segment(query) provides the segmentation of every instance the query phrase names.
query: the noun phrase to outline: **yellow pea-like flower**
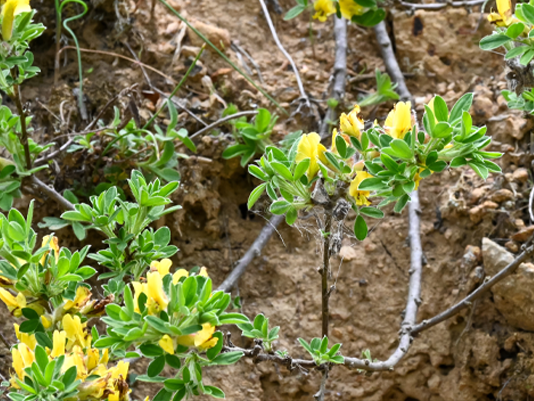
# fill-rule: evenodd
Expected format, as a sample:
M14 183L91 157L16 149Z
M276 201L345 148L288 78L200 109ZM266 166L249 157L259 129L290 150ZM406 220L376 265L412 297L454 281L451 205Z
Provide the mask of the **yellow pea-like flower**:
M2 35L4 40L7 41L11 38L13 29L13 24L15 16L23 12L27 12L32 11L28 0L7 0L2 9Z
M311 160L307 172L308 179L311 180L316 175L319 170L318 159L325 164L329 164L324 155L326 148L320 143L321 137L316 133L312 132L312 133L303 135L300 140L297 149L296 162L298 163L307 158Z
M497 12L491 12L488 16L488 20L493 23L500 27L506 27L510 25L515 22L519 22L519 20L513 17L512 5L511 0L497 0L496 2L497 8Z
M349 194L355 199L357 206L367 206L372 203L367 199L370 195L370 191L360 190L358 188L360 184L364 179L368 178L372 178L372 175L367 172L363 171L357 171L355 177L352 181L349 188Z
M175 285L179 282L182 277L189 277L189 273L187 270L183 269L178 269L173 275L173 284L175 284Z
M395 105L393 110L389 113L385 122L385 129L388 134L392 137L396 139L403 139L406 133L410 131L412 127L411 102L400 102Z
M22 343L26 344L29 348L29 349L34 350L37 343L36 339L35 334L21 333L19 329L20 326L18 324L14 324L15 331L17 339Z
M68 311L73 308L79 311L90 299L92 294L89 288L83 286L79 286L76 291L76 295L74 301L67 300L64 306L64 311Z
M360 107L356 104L350 114L342 113L340 117L340 129L343 133L360 139L362 130L364 129L364 122L361 118L357 117L360 112ZM355 4L355 3L351 0Z
M61 331L55 330L53 334L53 348L50 354L51 358L55 358L65 354L65 345L67 336L65 331Z
M11 293L3 288L0 288L0 299L5 303L9 310L14 316L19 317L22 315L22 309L26 307L27 303L26 298L23 293L18 293L17 296L12 295Z
M350 21L352 17L357 15L361 15L365 12L365 8L358 4L353 0L339 0L339 4L341 13L343 17Z
M174 354L175 353L174 348L174 343L172 339L169 335L165 334L158 343L162 349L166 352L170 354Z
M334 1L330 0L316 0L314 4L314 8L316 12L313 17L321 22L325 22L329 16L336 13L336 9L335 6Z
M202 326L202 330L196 333L190 335L186 335L177 337L177 344L189 347L195 346L200 351L206 350L215 346L218 341L218 337L213 337L216 327L208 323L204 323Z
M153 271L158 271L161 276L162 277L163 277L168 274L169 274L170 267L172 266L172 262L171 260L166 258L167 259L163 259L160 261L153 261L150 266L150 270Z

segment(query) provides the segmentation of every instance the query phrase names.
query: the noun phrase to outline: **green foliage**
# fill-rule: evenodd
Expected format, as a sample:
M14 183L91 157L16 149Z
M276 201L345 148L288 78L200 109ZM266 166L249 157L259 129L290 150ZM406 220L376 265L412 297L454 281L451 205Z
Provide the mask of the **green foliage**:
M358 104L362 107L378 104L385 102L389 100L399 100L399 95L395 91L397 84L393 84L388 74L386 73L382 74L377 68L375 71L377 87L377 91L374 93L361 99Z
M246 117L242 117L235 120L231 123L233 127L232 134L236 143L226 148L223 153L222 158L229 159L239 156L241 157L241 164L244 168L256 154L262 154L267 146L271 144L270 136L278 118L277 116L272 116L270 112L266 109L259 109L257 114L252 122L247 122ZM223 114L223 116L235 114L237 110L234 105L230 105Z
M262 314L258 314L252 323L247 322L238 324L237 325L242 331L242 333L245 337L257 339L261 340L265 351L270 352L272 351L272 343L280 337L278 335L280 328L279 326L269 329L269 319Z
M304 339L298 337L298 340L302 346L311 356L315 362L318 366L324 363L329 363L340 364L344 363L344 358L339 351L342 345L343 344L335 344L330 348L328 348L329 341L327 336L320 338L313 338L311 342L307 343Z

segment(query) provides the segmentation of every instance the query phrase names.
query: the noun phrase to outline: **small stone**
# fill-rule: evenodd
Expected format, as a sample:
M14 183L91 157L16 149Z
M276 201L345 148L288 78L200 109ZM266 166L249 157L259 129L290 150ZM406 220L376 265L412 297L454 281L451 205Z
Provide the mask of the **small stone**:
M514 198L513 192L507 189L500 189L491 195L490 200L499 203L510 200L513 200Z
M341 340L343 338L343 334L339 328L336 328L332 329L332 335L337 338Z
M357 258L357 254L356 250L352 247L348 246L342 246L339 252L339 256L346 261L351 261Z
M532 225L523 229L522 229L515 234L511 236L511 239L518 242L523 242L527 241L534 232L534 225Z
M180 27L180 23L176 21L169 23L165 31L165 33L169 35L173 35L177 33Z
M229 48L231 43L230 34L228 30L221 28L199 21L195 21L191 24L211 41L219 50L223 50ZM198 46L202 46L204 42L195 33L190 30L188 33L188 35L193 45Z
M486 201L481 205L486 209L491 209L493 210L498 208L498 204L492 201Z
M528 172L525 168L519 168L513 172L512 179L514 181L523 183L527 182L527 181L529 177Z
M518 229L522 229L526 227L525 224L525 222L521 219L516 219L514 222L515 227Z
M366 253L370 253L374 252L377 248L377 247L374 243L370 242L366 244L365 244L364 248Z
M439 394L439 388L441 383L441 379L438 374L433 374L428 380L427 384L430 391L435 394Z
M488 191L488 188L486 187L478 187L480 188L476 188L471 192L470 201L473 204L477 203Z
M513 241L509 241L505 243L505 247L510 251L514 253L517 253L519 250L519 245L517 242Z

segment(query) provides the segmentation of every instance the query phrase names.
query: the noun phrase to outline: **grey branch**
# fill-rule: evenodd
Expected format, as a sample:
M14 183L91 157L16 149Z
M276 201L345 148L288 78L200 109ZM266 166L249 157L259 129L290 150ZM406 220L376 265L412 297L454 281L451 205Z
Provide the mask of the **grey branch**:
M237 266L233 270L230 274L216 290L229 292L235 285L248 266L256 256L258 256L266 245L276 230L276 228L284 219L284 215L277 215L272 217L262 230L252 245L238 262Z
M334 18L334 30L336 46L335 58L333 76L332 97L338 101L342 100L345 93L345 89L347 70L347 23L345 18ZM335 119L335 108L329 107L321 126L320 131L321 138L325 138L329 132L329 123Z
M269 12L264 0L259 0L261 6L274 40L276 44L280 50L289 61L294 71L297 82L298 87L301 95L301 99L305 100L308 107L311 108L310 100L305 91L297 68L295 63L291 56L285 49L280 41L273 23L270 16Z
M481 5L487 0L470 0L466 1L456 1L440 3L421 4L405 2L400 0L400 5L404 7L415 9L432 10L438 10L449 6L454 7L471 7Z
M242 112L236 113L225 117L220 119L209 125L196 132L190 136L190 139L200 135L213 129L219 125L231 120L242 117L243 116L250 116L258 114L258 111L244 111Z
M534 245L528 245L518 257L489 280L479 287L469 295L459 302L443 312L432 318L424 321L413 327L412 334L415 335L453 316L463 309L472 305L473 301L478 299L497 283L514 272L520 265L534 254Z
M393 81L397 83L397 91L403 101L411 100L412 96L406 85L403 74L396 59L393 49L391 41L387 32L386 26L384 20L374 27L375 34L381 50L382 57L386 66L386 69Z
M75 210L74 205L71 203L55 190L54 188L47 185L40 180L33 174L30 179L33 184L38 187L39 190L47 196L62 205L65 209L70 210Z

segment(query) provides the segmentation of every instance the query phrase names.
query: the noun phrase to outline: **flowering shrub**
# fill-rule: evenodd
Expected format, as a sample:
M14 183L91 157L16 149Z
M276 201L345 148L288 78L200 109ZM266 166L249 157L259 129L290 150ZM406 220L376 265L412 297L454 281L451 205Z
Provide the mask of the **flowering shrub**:
M248 204L250 209L263 193L267 193L271 200L270 211L274 214L285 214L287 224L295 224L300 210L309 211L316 206L345 211L336 217L343 221L350 206L356 214L354 230L357 239L362 240L367 236L368 228L364 217L381 218L385 215L380 209L387 204L395 202L395 212L401 212L410 199L410 193L417 189L421 180L436 172L467 165L485 180L490 172L500 172L500 167L489 159L499 158L501 153L484 151L492 139L486 135L486 127L475 127L468 111L471 107L473 94L466 94L449 110L444 100L437 95L425 108L423 119L423 130L419 129L410 102L399 102L389 114L382 127L375 121L371 128L365 129L364 122L359 116L360 108L356 105L350 113L341 115L339 129L333 129L331 149L321 144L319 135L315 133L305 134L287 153L275 147L268 147L265 154L256 165L249 165L249 173L264 182L251 193ZM381 202L373 203L371 198L382 198Z

